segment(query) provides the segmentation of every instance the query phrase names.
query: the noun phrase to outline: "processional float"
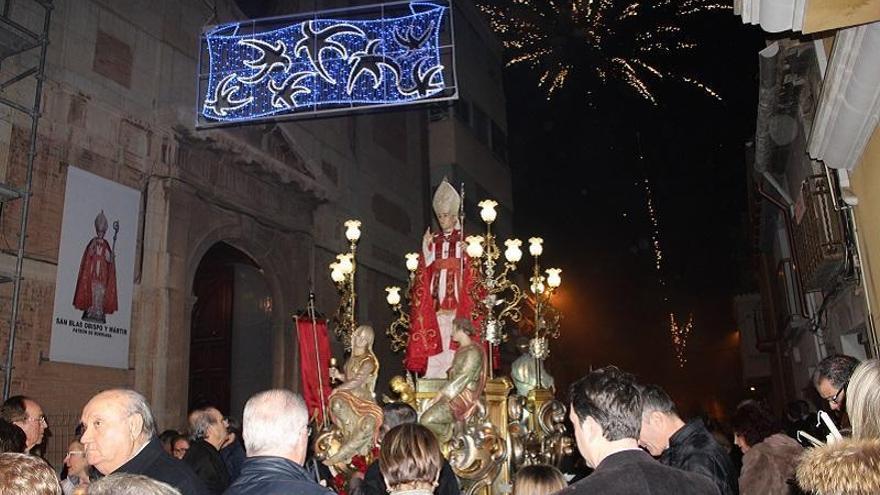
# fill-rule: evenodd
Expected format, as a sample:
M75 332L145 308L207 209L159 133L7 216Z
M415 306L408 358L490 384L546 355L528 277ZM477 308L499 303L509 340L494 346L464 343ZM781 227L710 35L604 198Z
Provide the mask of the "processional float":
M541 270L539 261L543 251L543 239L529 238L529 252L535 261L525 291L513 278L523 254L520 239L506 239L502 252L492 228L497 216L496 201L484 200L479 203L483 233L464 236L464 196L444 179L438 187L432 204L441 230L424 234L421 251L404 255L409 276L406 291L396 286L386 287L386 300L397 317L386 330L393 352L403 352L407 376L394 376L388 384L397 397L383 400L409 403L419 412L419 421L436 434L465 494L508 493L513 474L522 466L537 463L558 464L572 452L572 442L565 429L566 407L554 395L553 380L543 366L550 353L549 341L559 336L561 315L550 303L554 292L561 284L560 269ZM374 336L372 328L357 325L355 275L357 271L356 250L361 233L359 220L345 221L348 252L339 255L330 266L331 274L341 299L334 320L336 336L350 354L341 371L332 366L328 376L339 382L330 393L323 428L313 443L316 456L337 472L347 476L357 465L371 462L383 417L374 392L380 364L372 350ZM495 375L500 363L499 345L508 339L514 327L532 335L524 352L511 366L511 377Z

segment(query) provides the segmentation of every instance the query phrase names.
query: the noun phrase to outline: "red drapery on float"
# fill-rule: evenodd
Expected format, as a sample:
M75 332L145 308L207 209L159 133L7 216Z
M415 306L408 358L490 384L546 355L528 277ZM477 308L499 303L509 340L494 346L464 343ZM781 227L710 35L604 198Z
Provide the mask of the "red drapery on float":
M474 268L471 260L463 251L462 235L458 228L446 235L441 233L432 235L433 253L445 253L426 266L424 253L419 259L419 264L411 290L410 297L412 304L410 311L410 334L404 362L405 369L422 376L426 372L429 357L437 355L442 351L441 334L437 316L437 310L451 310L455 312L455 317L469 319L477 332L473 339L481 343L488 354L489 343L481 336L482 317L474 317L474 307L485 294L484 290L480 289L473 295L474 287L478 282L479 274ZM500 369L500 358L499 345L493 347L492 368ZM457 350L458 344L452 340L449 349Z
M331 390L329 373L330 353L326 321L318 318L313 329L312 319L297 316L296 320L303 396L311 416L319 423L323 421L323 412L327 405Z

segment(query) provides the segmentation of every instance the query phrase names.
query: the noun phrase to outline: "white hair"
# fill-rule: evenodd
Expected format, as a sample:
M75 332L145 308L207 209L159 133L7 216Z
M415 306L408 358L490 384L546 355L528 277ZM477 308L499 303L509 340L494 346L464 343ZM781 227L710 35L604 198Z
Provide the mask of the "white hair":
M243 434L247 455L252 456L276 454L295 450L299 442L301 432L306 428L308 421L308 413L306 405L301 396L285 389L274 389L258 393L250 398L246 403L243 414Z
M158 433L154 417L147 399L135 390L119 388L106 390L94 396L105 395L109 397L116 395L121 397L122 401L119 405L124 409L129 416L136 414L140 415L143 420L142 433L147 439Z

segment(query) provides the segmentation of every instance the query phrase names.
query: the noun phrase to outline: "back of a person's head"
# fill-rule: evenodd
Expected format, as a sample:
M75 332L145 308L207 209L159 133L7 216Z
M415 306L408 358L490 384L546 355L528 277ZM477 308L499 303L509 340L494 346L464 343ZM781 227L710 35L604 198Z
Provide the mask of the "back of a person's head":
M777 420L771 411L765 405L753 400L741 402L731 419L731 425L735 433L741 436L751 448L773 434L778 433L781 429Z
M880 438L880 360L876 359L863 361L852 373L847 390L846 401L846 407L852 427L852 436L857 439Z
M206 404L199 407L192 409L188 415L188 419L189 433L193 439L203 439L207 434L208 430L217 418L214 413L216 410L222 419L222 415L217 408L210 404Z
M544 464L537 464L523 467L517 471L514 481L513 495L547 495L558 492L567 486L564 476L556 467Z
M842 388L850 378L854 370L859 363L858 359L847 355L837 354L826 357L818 363L813 379L814 385L818 385L823 380L827 379L835 388Z
M806 401L799 399L787 403L785 407L785 415L788 420L795 421L806 418L810 413L810 409L809 405Z
M299 395L284 389L274 389L258 393L251 397L246 403L243 414L243 434L245 446L248 456L269 455L293 451L297 446L301 433L308 425L308 415L307 408L303 400Z
M160 442L164 445L169 445L174 438L179 435L179 431L171 429L163 430L159 437Z
M389 430L401 424L415 423L418 419L418 415L415 409L406 403L393 402L384 405L382 408L383 412L383 422L381 428L383 434Z
M16 425L0 418L0 453L6 452L21 453L25 451L26 445L26 435L24 431Z
M0 418L11 423L25 420L26 416L26 401L32 400L25 396L17 395L8 398L0 407Z
M627 438L638 439L641 427L642 409L642 400L632 375L614 366L609 366L592 371L571 385L569 392L570 403L580 422L591 416L602 428L604 438L610 442Z
M652 412L658 412L673 415L678 415L676 407L670 396L659 385L653 384L648 384L644 385L638 385L638 388L642 402L643 414L647 415Z
M237 419L231 416L226 416L227 424L227 432L235 434L239 438L241 437L242 427L241 422Z
M0 495L61 495L62 491L55 473L51 467L41 458L21 453L0 453Z
M423 488L436 484L442 464L442 458L438 441L432 432L422 425L415 423L408 423L396 426L387 432L381 444L379 462L379 466L389 489L398 490L406 489Z
M119 472L111 474L90 484L88 490L88 495L181 495L181 492L175 488L165 483L150 478L143 475Z

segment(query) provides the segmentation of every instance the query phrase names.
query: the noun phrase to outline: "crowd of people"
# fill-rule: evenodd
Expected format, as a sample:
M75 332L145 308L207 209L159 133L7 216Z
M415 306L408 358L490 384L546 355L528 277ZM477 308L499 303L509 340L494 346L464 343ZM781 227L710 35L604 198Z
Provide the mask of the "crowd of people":
M733 440L730 444L700 418L684 420L670 396L658 385L637 382L634 376L613 366L594 370L570 386L568 400L573 437L589 473L576 481L552 465L529 465L518 470L513 477L513 495L648 494L687 494L750 495L811 493L819 495L880 493L880 360L861 361L840 354L821 361L814 377L815 390L830 409L843 412L844 438L805 448L792 428L785 428L762 402L744 401L731 417ZM42 443L47 426L42 408L35 399L18 395L3 402L0 415L0 495L141 494L225 495L332 494L325 467L308 455L311 432L308 410L300 395L278 388L253 395L245 405L241 427L210 405L189 412L187 434L168 429L159 434L148 402L140 393L123 388L98 392L83 408L75 440L70 443L60 476L46 461L31 452ZM347 488L350 495L449 495L461 493L460 485L433 432L418 422L417 412L407 404L385 404L376 462L351 478ZM789 426L808 425L803 404L795 404L786 411Z

